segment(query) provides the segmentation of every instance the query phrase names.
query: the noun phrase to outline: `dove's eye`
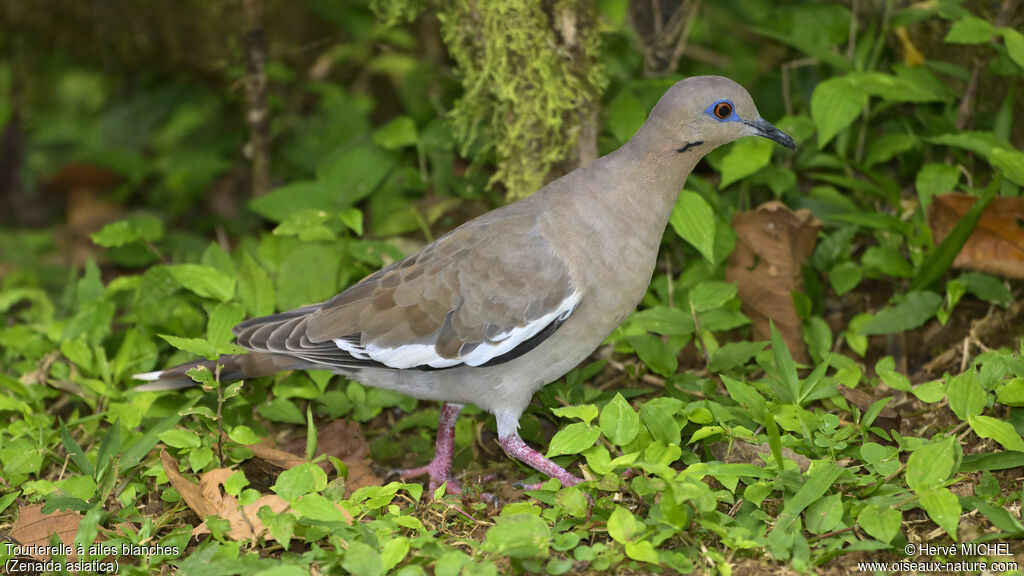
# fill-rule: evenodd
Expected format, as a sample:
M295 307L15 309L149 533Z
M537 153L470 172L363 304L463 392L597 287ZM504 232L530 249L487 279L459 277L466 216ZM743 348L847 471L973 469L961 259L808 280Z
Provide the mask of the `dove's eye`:
M721 120L729 119L733 113L733 107L730 102L723 101L714 105L713 109L713 113L715 117Z

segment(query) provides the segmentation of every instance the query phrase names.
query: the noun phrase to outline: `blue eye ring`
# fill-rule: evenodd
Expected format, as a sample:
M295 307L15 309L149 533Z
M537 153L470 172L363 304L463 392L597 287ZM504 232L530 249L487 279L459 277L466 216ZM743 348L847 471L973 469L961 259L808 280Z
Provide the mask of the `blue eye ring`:
M731 101L727 100L718 100L706 109L705 113L722 122L731 121L740 121L735 111L735 107Z

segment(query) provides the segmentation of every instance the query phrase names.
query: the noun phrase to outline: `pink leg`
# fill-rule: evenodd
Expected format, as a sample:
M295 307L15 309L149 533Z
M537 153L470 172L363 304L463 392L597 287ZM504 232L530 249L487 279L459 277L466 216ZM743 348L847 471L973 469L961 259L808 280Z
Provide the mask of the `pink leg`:
M526 444L517 433L502 437L499 437L499 443L506 454L553 478L559 479L563 487L572 486L584 480L573 475ZM535 489L537 486L528 486L527 489Z
M461 494L461 488L451 475L451 469L454 452L454 446L455 422L463 406L459 404L444 403L441 409L436 440L435 454L431 462L427 466L399 471L399 476L402 480L425 475L429 477L428 489L432 492L447 481L446 493Z

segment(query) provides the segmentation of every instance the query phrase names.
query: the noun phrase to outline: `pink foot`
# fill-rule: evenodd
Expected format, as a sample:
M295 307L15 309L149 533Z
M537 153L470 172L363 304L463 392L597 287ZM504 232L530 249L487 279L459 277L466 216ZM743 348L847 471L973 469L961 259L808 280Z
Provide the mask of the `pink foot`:
M463 406L458 404L449 404L445 403L441 409L436 440L435 454L430 463L425 466L398 471L398 476L403 480L427 475L429 479L428 488L431 494L440 486L447 481L446 492L453 494L461 494L461 487L451 474L451 469L454 452L454 428L457 417Z
M514 433L503 437L499 437L499 444L507 455L516 459L551 477L559 479L563 487L573 486L584 480L573 475L526 444L519 435ZM528 490L539 488L540 484L523 486Z

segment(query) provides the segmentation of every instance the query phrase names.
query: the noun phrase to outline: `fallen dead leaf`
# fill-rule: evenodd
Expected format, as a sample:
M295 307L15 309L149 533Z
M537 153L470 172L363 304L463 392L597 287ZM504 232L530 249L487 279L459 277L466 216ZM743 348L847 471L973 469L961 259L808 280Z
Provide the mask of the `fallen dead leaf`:
M752 334L754 340L768 340L770 336L770 320L774 322L796 361L805 363L809 360L802 334L801 323L793 304L792 292L804 289L801 268L813 250L822 224L805 209L794 212L780 202L773 201L763 204L752 211L737 213L733 218L733 226L738 236L736 248L731 255L726 270L726 279L737 284L743 312L753 321Z
M1024 198L1014 197L996 197L983 212L977 225L953 262L953 268L979 271L1006 278L1024 279L1024 230L1020 227L1024 219ZM940 243L976 201L975 197L963 194L942 194L934 197L928 209L927 217L936 243Z
M24 546L50 547L51 536L56 533L62 543L69 547L73 547L75 535L77 534L82 515L71 511L60 511L49 513L42 513L43 504L20 508L16 522L10 532L10 537ZM50 554L38 554L34 556L44 560L50 560Z
M867 411L874 403L882 398L877 398L861 390L850 388L844 385L840 384L835 387L839 393L851 404L857 407L862 413ZM873 425L889 432L900 430L901 418L900 414L886 405L881 411L874 421Z
M269 439L265 439L260 443L247 446L253 450L255 456L274 466L284 469L288 469L304 463L305 459L301 457L274 447Z
M236 471L228 468L213 469L201 475L198 485L194 484L179 473L177 469L177 461L164 450L161 450L161 460L166 474L173 487L179 492L186 503L200 518L216 515L228 521L231 527L227 535L234 540L249 540L257 538L274 539L262 522L258 515L259 510L266 505L277 514L289 508L289 504L279 496L272 494L263 496L253 503L245 506L240 506L236 498L223 490L224 482ZM210 532L204 521L193 529L193 537ZM351 516L342 508L336 505L351 523Z

